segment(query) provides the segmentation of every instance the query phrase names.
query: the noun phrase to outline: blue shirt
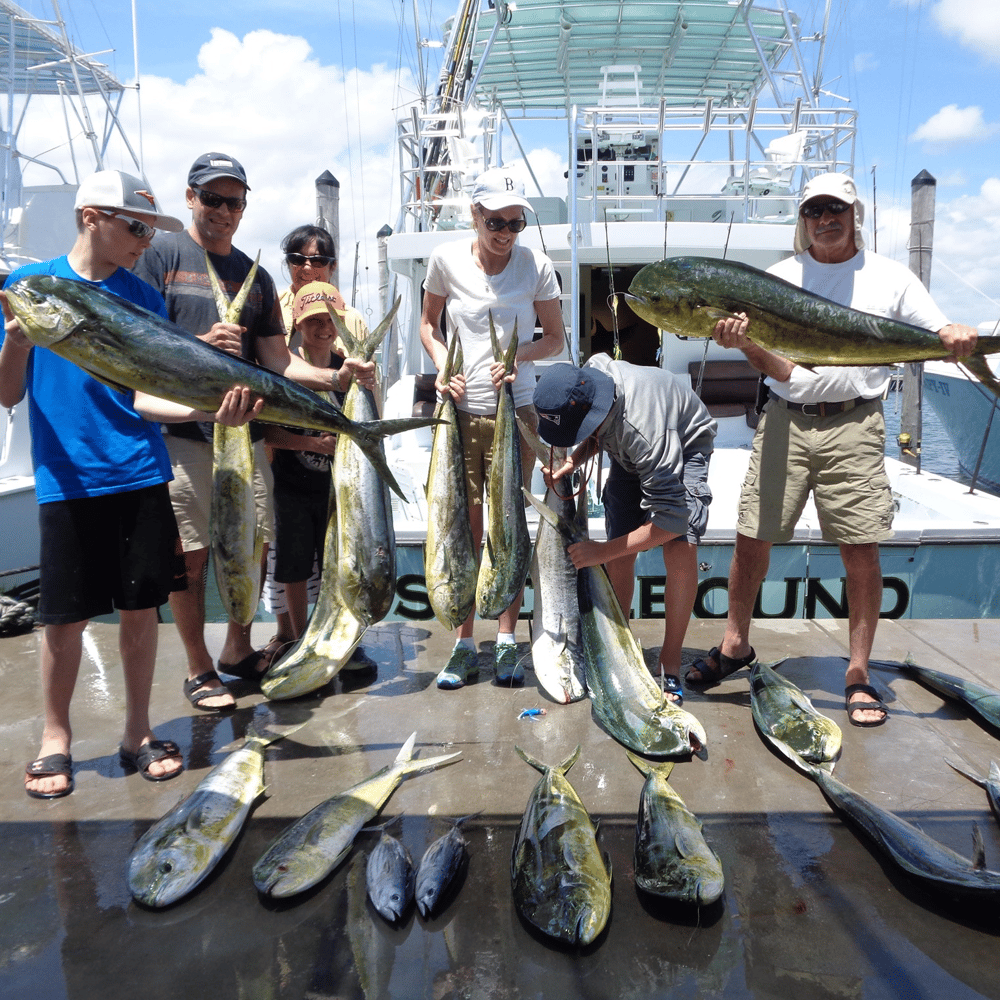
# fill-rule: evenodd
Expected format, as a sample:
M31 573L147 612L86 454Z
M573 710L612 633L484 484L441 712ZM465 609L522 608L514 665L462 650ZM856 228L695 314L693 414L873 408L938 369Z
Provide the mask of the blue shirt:
M26 378L37 499L40 503L125 492L171 481L172 477L169 457L158 425L142 418L133 408L134 393L114 390L47 348L34 346L29 355ZM66 255L52 260L23 266L11 274L4 287L29 274L48 274L101 287L166 318L165 302L156 290L121 267L105 280L88 282L72 270Z

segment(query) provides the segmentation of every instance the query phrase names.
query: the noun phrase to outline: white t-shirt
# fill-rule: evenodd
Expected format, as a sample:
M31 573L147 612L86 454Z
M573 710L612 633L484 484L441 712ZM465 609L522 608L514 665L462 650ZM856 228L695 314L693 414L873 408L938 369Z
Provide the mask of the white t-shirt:
M463 351L467 393L457 405L469 413L490 415L496 412L497 395L489 375L489 369L494 360L490 335L489 318L491 311L501 347L506 348L510 344L516 318L520 344L533 339L536 317L534 303L559 298L559 288L551 261L542 252L515 244L508 265L498 275L488 275L476 264L472 252L473 241L464 239L440 245L431 255L424 287L430 293L446 297L445 311L449 336L458 334ZM513 385L515 407L531 404L535 385L534 364L527 362L518 364L518 375Z
M845 263L827 264L816 261L808 252L785 259L766 270L804 289L846 306L879 316L900 320L935 333L949 323L916 275L905 266L891 259L863 249ZM812 370L796 365L788 381L782 383L768 377L767 384L778 396L796 402L835 402L859 397L874 398L882 395L890 379L891 369L885 366L819 366Z

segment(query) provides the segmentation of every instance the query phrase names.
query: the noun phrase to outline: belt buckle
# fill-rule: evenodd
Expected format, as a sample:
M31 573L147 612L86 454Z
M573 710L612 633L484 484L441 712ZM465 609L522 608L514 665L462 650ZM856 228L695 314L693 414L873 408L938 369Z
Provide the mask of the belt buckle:
M801 404L801 411L803 415L813 417L824 416L823 409L824 404L820 402L821 403L807 403Z

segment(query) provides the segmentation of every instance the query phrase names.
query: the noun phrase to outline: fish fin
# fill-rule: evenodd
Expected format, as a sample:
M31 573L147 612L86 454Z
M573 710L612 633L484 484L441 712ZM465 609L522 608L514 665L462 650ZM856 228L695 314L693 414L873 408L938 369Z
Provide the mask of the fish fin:
M294 725L282 731L270 730L259 724L269 721L265 718L252 721L248 727L245 737L245 745L255 741L263 746L267 746L291 735L308 725L308 720Z
M227 315L231 304L227 294L222 287L220 280L212 264L207 250L205 250L205 257L206 271L210 280L217 311L220 321L228 322Z
M523 760L531 766L543 774L548 770L556 771L561 774L565 775L575 763L579 756L581 751L581 746L578 744L573 752L563 761L558 766L550 767L533 757L521 748L515 745L514 749Z
M515 420L524 439L543 465L548 466L550 459L550 448L530 426L515 411ZM567 449L554 449L552 460L554 468L561 465ZM563 453L561 461L558 452Z
M609 879L611 879L612 875L612 863L610 855L608 852L604 852L603 858L605 866Z
M460 340L459 336L453 336L449 345L444 368L441 371L442 382L446 384L450 381L451 376L459 372L462 364L461 360L462 354Z
M726 319L741 319L738 315L731 311L712 307L702 306L704 307L697 307L695 311L703 313L712 319L718 321Z
M986 787L986 780L961 767L952 761L946 758L945 762L954 770L981 787ZM996 763L991 766L996 769Z
M674 845L679 855L685 858L690 857L699 853L701 845L701 838L697 837L694 832L688 829L681 829L675 834L674 841Z
M395 759L395 763L409 761L413 758L413 752L417 733L414 731L408 738L402 746Z
M995 761L991 761L989 775L991 781L1000 782L1000 766Z
M972 356L961 360L959 364L978 379L981 383L995 395L1000 397L1000 384L983 356Z
M392 420L365 421L356 423L351 437L375 468L381 477L394 492L404 501L408 500L389 468L380 445L383 438L403 431L445 422L435 418L401 418Z
M260 251L258 251L255 260L240 289L234 297L229 307L227 319L230 323L239 324L241 314L256 277L259 265Z
M503 358L506 373L509 374L513 371L514 363L519 340L518 335L518 322L516 317L512 334L511 341Z
M674 767L674 761L653 762L645 759L630 750L626 749L626 754L628 758L641 773L647 776L653 773L659 773L665 780L669 779L671 773Z
M578 527L560 516L546 504L533 495L526 487L522 487L522 491L525 497L544 519L557 529L567 542L571 543L585 538L586 534Z
M985 848L981 831L979 824L974 822L973 825L973 852L972 861L974 869L984 870L986 867Z
M83 369L94 379L115 391L122 393L128 393L134 390L96 373L89 369Z

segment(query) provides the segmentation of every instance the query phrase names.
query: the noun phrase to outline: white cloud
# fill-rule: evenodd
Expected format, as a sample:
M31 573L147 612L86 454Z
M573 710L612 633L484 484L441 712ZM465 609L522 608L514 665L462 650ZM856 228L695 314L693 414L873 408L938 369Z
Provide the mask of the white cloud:
M881 65L880 61L874 53L870 52L860 52L855 55L853 62L853 68L856 73L861 73L877 69Z
M984 119L982 108L974 105L960 109L957 104L950 104L945 106L918 127L910 136L911 141L923 142L927 146L939 147L985 140L1000 131L1000 125L987 123Z
M1000 4L993 0L971 4L968 0L941 0L933 8L933 17L944 32L958 37L961 43L992 62L1000 62Z

